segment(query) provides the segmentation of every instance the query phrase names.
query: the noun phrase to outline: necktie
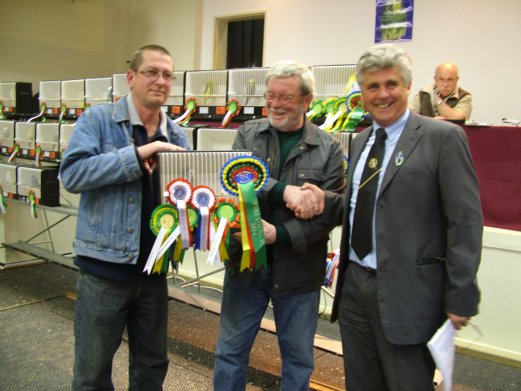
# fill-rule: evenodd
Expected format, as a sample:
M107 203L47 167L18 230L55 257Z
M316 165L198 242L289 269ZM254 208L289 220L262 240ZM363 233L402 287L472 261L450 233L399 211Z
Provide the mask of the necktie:
M372 227L378 180L382 165L385 149L385 140L386 136L385 129L380 128L376 130L376 139L369 152L363 171L358 192L353 222L351 241L351 246L361 261L372 250Z

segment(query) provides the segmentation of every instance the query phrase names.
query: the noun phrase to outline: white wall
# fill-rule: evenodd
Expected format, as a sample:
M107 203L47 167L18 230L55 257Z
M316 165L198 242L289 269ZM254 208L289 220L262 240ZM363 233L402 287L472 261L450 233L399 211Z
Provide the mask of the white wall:
M500 0L492 2L484 2L472 0L415 0L413 41L400 43L412 56L414 67L412 93L431 82L435 66L443 61L452 61L459 65L461 86L473 93L474 109L471 119L477 122L500 123L502 117L521 118L521 107L517 94L521 89L521 52L517 41L521 34L519 19L521 4L518 0ZM219 17L265 11L264 67L281 59L292 58L310 65L343 64L356 63L361 53L365 48L374 44L375 0L332 0L322 3L312 0L203 0L202 40L201 45L201 69L212 69L215 18Z

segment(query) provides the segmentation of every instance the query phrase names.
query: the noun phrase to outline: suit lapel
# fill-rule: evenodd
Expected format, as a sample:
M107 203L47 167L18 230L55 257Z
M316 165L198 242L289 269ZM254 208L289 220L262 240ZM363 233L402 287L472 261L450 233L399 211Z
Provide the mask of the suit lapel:
M402 166L402 165L406 163L407 159L412 153L423 133L421 130L421 124L417 116L411 112L408 120L394 150L386 169L382 183L379 192L378 197L380 197L392 180ZM400 158L405 159L400 163Z

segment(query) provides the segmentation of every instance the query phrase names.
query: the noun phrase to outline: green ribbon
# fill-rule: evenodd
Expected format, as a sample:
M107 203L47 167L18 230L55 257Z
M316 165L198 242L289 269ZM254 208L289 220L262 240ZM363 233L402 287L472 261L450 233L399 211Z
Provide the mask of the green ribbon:
M240 190L248 224L243 224L240 226L247 226L248 235L248 239L244 238L242 240L249 240L254 247L250 249L250 253L244 252L241 264L241 271L248 266L245 264L249 264L248 268L258 270L259 268L267 265L266 244L262 223L262 219L257 196L255 189L255 183L251 181L243 184L238 184ZM254 264L250 261L254 260Z

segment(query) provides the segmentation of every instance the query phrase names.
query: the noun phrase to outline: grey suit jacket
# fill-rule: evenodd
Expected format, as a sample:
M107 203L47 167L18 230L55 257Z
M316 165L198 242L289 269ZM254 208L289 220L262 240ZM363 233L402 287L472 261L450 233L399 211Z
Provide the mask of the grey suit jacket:
M382 184L378 195L375 215L377 264L377 293L383 328L388 340L395 344L414 344L426 342L444 320L447 312L462 316L476 315L480 296L476 281L476 275L481 256L483 226L478 184L464 131L460 127L444 121L430 119L411 112L410 116L385 172ZM372 130L371 126L355 137L352 141L348 184L344 202L343 228L341 246L341 260L335 300L333 305L332 322L337 318L343 282L343 275L349 263L348 255L349 235L349 203L352 175L357 161Z

